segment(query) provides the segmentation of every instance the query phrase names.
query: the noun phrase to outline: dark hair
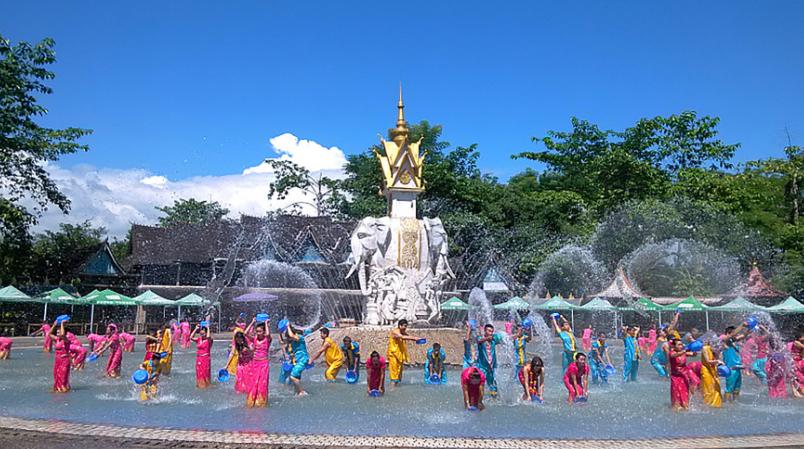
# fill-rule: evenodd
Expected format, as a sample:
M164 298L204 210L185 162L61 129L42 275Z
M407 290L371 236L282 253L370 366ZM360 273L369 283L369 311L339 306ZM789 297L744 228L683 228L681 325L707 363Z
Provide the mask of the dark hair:
M347 340L351 342L352 340L350 336L347 335L343 337L343 341L347 341Z
M582 357L586 358L586 354L582 352L577 352L579 353L576 353L574 358L576 361L579 360L580 357Z
M598 338L606 338L606 334L602 332L598 334Z
M321 334L323 334L325 336L329 336L330 332L328 328L326 327L322 327L320 330Z
M235 343L235 347L239 355L242 351L246 347L246 343L245 334L239 331L235 333L234 337Z
M406 319L402 319L398 321L398 326L408 325L408 320Z
M379 351L374 350L376 351L372 351L370 355L370 358L372 358L376 356L378 357L381 355L377 352Z
M441 347L440 343L436 342L434 343L433 344L433 348L441 348Z
M725 328L725 333L727 334L733 332L735 330L735 326L729 326Z
M489 323L485 325L484 328L485 330L485 328L489 328L494 329L494 326L491 324Z
M538 356L534 356L530 363L532 372L535 368L543 369L544 365L543 360Z

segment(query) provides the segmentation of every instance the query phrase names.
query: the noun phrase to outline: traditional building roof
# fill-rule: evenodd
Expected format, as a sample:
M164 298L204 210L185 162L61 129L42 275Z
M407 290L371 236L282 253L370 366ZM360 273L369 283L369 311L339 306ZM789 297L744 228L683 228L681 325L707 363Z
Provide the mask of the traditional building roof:
M593 298L623 298L627 297L636 298L643 296L645 296L637 290L626 274L623 268L618 268L615 276L611 283L603 290L595 294L589 296Z
M754 263L748 275L747 283L746 283L736 288L733 294L742 296L748 299L755 298L781 298L787 296L786 294L776 289L768 282L759 269L756 263Z

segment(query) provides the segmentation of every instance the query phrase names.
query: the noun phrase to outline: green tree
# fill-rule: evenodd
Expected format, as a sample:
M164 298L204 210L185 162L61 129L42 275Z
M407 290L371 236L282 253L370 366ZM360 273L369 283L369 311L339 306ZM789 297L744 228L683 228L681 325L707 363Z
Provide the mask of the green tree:
M19 231L33 225L51 203L65 213L69 212L70 200L63 194L47 172L46 163L58 160L62 155L88 150L88 146L76 142L80 137L90 134L92 130L77 128L53 129L40 126L36 119L47 114L47 109L37 101L53 91L45 83L56 76L45 67L55 62L54 40L46 39L34 45L22 41L13 46L10 41L0 36L0 234L19 235ZM27 201L33 207L22 205Z
M284 200L293 190L300 193L307 199L296 201L284 207L283 211L297 214L301 213L301 206L309 206L313 208L317 216L337 214L340 209L340 204L346 200L341 193L341 181L327 177L320 173L316 176L311 174L309 170L291 161L274 159L268 159L264 162L274 170L275 180L269 184L269 191L268 195L270 199Z
M785 194L789 202L789 223L797 225L802 214L801 202L803 201L804 189L801 188L804 184L804 148L792 145L785 148L786 159L776 158L771 158L763 160L751 162L747 165L751 168L761 173L782 178L785 184L784 189Z
M167 227L185 224L200 224L218 221L230 212L224 208L217 202L199 201L192 198L175 200L173 206L154 207L165 215L158 218L160 226Z
M33 280L49 284L70 283L76 275L76 271L88 255L87 251L93 249L101 243L106 231L103 227L95 227L88 221L78 224L60 224L58 231L47 231L35 236L32 251Z

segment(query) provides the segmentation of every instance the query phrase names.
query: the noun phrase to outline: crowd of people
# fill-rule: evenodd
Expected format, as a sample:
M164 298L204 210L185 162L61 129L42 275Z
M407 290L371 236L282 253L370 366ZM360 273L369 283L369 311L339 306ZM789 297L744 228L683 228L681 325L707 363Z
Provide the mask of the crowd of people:
M682 336L678 326L681 314L677 312L670 323L644 331L639 326L624 326L622 330L623 356L621 374L624 383L637 382L640 362L647 359L659 378L669 380L670 404L674 410L688 410L690 398L699 393L703 403L711 407L720 407L724 401L734 401L739 398L744 376L767 385L770 398L804 397L804 332L800 331L785 345L778 335L753 318L726 328L719 335L711 331L703 334L693 327ZM385 393L386 369L391 387L401 383L406 365L410 363L408 343L425 344L426 339L409 334L407 320L400 320L390 333L385 358L375 350L362 362L359 343L346 335L339 344L330 335L330 322L319 328L321 346L312 356L307 347L307 338L316 331L297 327L285 319L278 322L278 336L281 358L280 382L292 386L297 396L308 395L302 384L303 373L323 357L325 366L324 379L334 382L345 367L347 383L358 383L361 367L366 369L366 391L369 396L381 396ZM496 332L492 323L479 327L473 319L466 323L460 381L465 409L484 410L484 396L498 395L497 370L497 349L504 342L509 341L514 375L522 387L521 400L543 402L546 372L544 359L528 353L528 346L534 339L532 319L528 318L506 330L509 335ZM134 351L135 337L119 330L115 324L108 324L104 335L89 334L87 348L65 326L66 319L59 318L55 323L43 325L34 335L43 335L43 351L54 353L53 392L70 392L70 371L83 369L87 361L106 356L105 375L112 378L120 378L123 353ZM213 342L208 320L191 327L189 321L174 321L159 329L151 329L145 337L145 355L141 366L140 399L148 400L158 395L160 378L171 375L174 347L188 348L196 344L196 387L203 390L213 384L211 354ZM269 405L270 352L272 341L267 314L258 314L248 324L241 313L234 326L225 367L217 374L220 381L234 377L234 392L245 395L246 407L264 407ZM588 402L591 384L606 384L616 372L605 333L595 333L591 325L582 331L580 349L570 322L555 312L549 319L561 345L561 370L569 404ZM425 384L445 384L447 380L447 353L436 341L427 349L423 371ZM0 337L0 360L9 357L13 340Z

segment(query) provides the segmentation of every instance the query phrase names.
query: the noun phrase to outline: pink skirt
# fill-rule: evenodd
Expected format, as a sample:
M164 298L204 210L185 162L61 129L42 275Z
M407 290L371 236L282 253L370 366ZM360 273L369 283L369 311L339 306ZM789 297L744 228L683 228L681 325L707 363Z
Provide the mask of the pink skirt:
M57 354L54 360L53 376L54 380L53 389L56 392L66 392L70 390L69 375L70 377L71 361L69 355Z
M247 406L252 407L263 407L267 406L268 400L269 375L270 371L268 360L258 360L256 359L251 361L251 373L248 385Z
M238 363L237 368L236 376L236 380L234 388L235 392L239 393L244 394L248 393L250 389L250 384L252 375L251 372L251 363Z
M685 372L688 382L688 386L697 387L700 385L701 381L700 375L702 367L702 363L700 361L694 362L688 364Z
M689 381L687 377L683 375L670 375L670 392L671 406L676 407L688 408L689 404Z
M582 384L579 381L578 384L577 389L573 386L568 377L564 377L564 384L568 391L570 400L574 400L577 396L585 396Z
M82 365L85 361L87 354L87 349L80 345L70 345L70 351L72 358L72 363L74 367Z
M43 350L48 352L52 352L53 346L53 339L52 339L50 334L45 334L43 345Z
M113 350L110 355L107 363L106 370L107 376L112 377L119 377L121 368L122 360L122 349L118 348L117 350Z
M0 352L10 351L12 347L13 343L13 339L5 337L0 337Z
M197 388L208 388L211 384L211 366L210 357L207 353L207 355L197 355L196 362L196 384Z

